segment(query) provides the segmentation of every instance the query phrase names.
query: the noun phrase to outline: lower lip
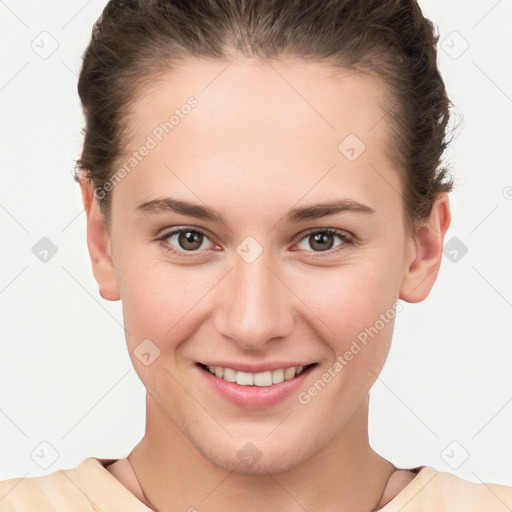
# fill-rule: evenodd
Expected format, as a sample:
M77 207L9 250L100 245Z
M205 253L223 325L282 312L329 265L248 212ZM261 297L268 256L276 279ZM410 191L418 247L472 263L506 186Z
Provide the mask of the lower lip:
M304 383L306 379L316 365L311 366L306 369L297 376L291 379L278 384L274 384L270 386L245 386L229 382L212 374L198 365L198 369L212 388L224 398L237 406L249 409L262 409L274 406L294 394Z

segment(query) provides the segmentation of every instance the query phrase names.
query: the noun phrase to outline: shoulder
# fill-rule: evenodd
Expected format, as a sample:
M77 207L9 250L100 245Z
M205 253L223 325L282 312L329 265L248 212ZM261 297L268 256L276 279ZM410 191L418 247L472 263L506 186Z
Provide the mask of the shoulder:
M73 510L73 512L91 512L92 504L97 502L108 503L102 499L111 492L115 492L116 481L110 478L107 472L101 465L100 460L89 456L81 462L78 466L70 469L61 469L44 476L13 478L0 481L0 512L57 512Z
M16 512L36 510L39 512L47 512L53 511L52 503L58 500L67 500L63 502L70 505L73 498L73 490L70 486L70 482L66 482L61 471L57 471L49 475L34 477L25 477L8 479L0 482L0 512ZM75 500L80 497L74 495Z
M512 509L512 487L500 484L489 482L483 482L477 483L463 479L451 473L439 471L431 467L431 472L432 482L439 492L441 503L448 507L453 506L461 507L469 512L470 510L479 511L484 510L487 512L510 512Z
M416 469L417 474L403 490L378 512L394 512L399 510L403 512L450 512L457 510L468 512L510 512L512 508L512 487L496 483L472 482L459 477L452 473L440 471L430 466L421 466Z

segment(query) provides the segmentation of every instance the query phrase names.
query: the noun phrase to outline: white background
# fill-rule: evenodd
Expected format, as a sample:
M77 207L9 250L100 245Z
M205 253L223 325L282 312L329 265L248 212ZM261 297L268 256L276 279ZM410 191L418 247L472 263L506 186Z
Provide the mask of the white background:
M87 456L118 458L126 456L143 435L145 423L145 390L133 369L124 342L121 303L102 300L93 277L86 242L86 221L78 185L71 176L81 149L82 116L76 88L78 69L93 26L106 1L0 1L1 66L0 85L1 122L0 189L1 254L0 303L2 332L0 362L0 480L20 476L36 476L77 465ZM510 324L512 317L512 176L510 159L512 106L512 76L510 54L512 47L512 0L419 0L426 16L436 24L440 33L439 65L455 108L452 122L461 121L445 160L454 172L457 186L451 197L453 220L446 241L456 237L469 251L455 263L445 255L437 284L426 302L405 305L396 322L393 346L385 366L371 393L370 440L374 449L400 467L429 465L470 480L512 484L512 340ZM45 264L31 250L42 237L48 237L59 251ZM50 56L37 53L52 50L52 44L59 46ZM44 450L43 460L34 456Z

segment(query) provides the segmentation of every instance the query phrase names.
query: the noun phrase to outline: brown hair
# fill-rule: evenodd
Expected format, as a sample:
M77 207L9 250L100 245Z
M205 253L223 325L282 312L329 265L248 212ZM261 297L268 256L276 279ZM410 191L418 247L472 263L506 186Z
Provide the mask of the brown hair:
M431 21L425 18L416 0L113 0L108 3L93 28L91 40L84 54L78 85L78 90L85 118L83 150L75 168L75 181L82 175L93 182L96 190L104 191L100 196L95 195L108 227L110 223L111 192L105 185L112 176L129 132L129 107L138 95L181 60L191 56L230 61L236 56L272 59L286 56L327 63L378 78L385 89L392 136L389 141L388 154L401 174L403 186L403 204L409 233L415 233L416 221L427 219L438 193L452 191L453 181L447 174L447 168L440 166L443 153L448 144L445 138L450 105L443 80L437 67L437 43L439 38Z

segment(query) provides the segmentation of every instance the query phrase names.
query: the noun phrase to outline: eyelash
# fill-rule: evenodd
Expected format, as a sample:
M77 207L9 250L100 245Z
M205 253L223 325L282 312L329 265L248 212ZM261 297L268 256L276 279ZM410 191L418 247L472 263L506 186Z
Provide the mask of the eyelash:
M355 246L355 239L350 235L343 231L332 228L316 228L308 231L296 242L299 243L313 234L323 233L329 235L335 235L342 239L343 242L337 248L324 251L310 251L314 253L310 256L314 258L319 258L331 256L348 248L345 246ZM194 257L201 251L189 251L179 250L169 245L166 241L167 239L176 234L189 231L200 234L209 239L209 236L201 229L194 227L183 227L166 233L157 239L166 250L181 257Z

